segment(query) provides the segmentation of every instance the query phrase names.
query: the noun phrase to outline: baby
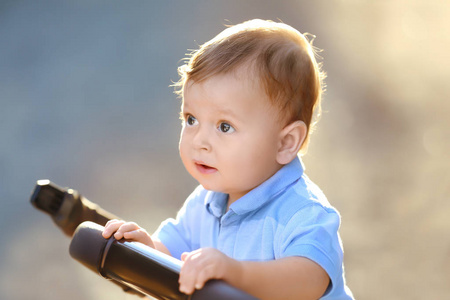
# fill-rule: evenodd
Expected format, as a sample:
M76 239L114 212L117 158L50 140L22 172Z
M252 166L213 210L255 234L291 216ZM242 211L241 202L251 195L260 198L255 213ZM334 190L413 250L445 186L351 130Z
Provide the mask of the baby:
M179 279L180 291L190 295L210 279L220 279L261 299L354 299L345 283L343 264L343 252L339 233L340 217L317 186L305 174L298 153L305 150L313 122L313 115L320 107L323 75L315 58L312 46L302 34L285 24L259 20L252 20L228 28L193 53L187 65L180 67L179 93L182 97L181 116L183 122L179 146L180 155L186 169L200 184L188 198L176 218L164 221L152 236L135 223L112 219L105 226L103 236L140 242L183 261Z

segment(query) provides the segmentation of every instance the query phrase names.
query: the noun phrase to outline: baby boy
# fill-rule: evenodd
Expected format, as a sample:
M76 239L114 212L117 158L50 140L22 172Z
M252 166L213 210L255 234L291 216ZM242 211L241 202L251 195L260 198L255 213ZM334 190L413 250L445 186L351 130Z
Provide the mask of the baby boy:
M317 186L305 175L299 152L305 152L315 113L320 109L323 74L315 58L312 45L300 32L285 24L259 20L252 20L228 28L202 46L190 56L189 62L179 69L181 78L177 86L182 99L181 113L182 125L179 150L182 161L187 170L200 184L187 199L176 218L164 221L152 236L136 223L113 219L106 224L103 236L140 242L183 261L179 281L181 291L189 295L210 279L220 279L261 299L354 299L345 283L343 264L343 251L339 235L340 217Z

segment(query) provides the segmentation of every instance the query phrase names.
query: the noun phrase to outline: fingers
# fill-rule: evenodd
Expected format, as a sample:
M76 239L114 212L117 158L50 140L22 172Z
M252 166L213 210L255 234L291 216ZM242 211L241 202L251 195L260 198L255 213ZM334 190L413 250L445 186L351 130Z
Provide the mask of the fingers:
M184 262L180 272L179 284L180 284L179 290L186 294L192 294L197 289L202 289L206 282L211 279L220 279L223 275L223 271L221 267L224 263L227 257L218 250L210 248L204 248L188 253L183 253L181 257L182 261Z
M130 225L130 230L132 231L128 231L126 227L124 230L126 231L123 233L123 237L128 240L136 241L144 244L153 248L155 248L155 246L150 236L145 229L141 228L140 227L134 230L132 229L135 228ZM121 227L119 230L123 229Z
M181 260L184 261L185 261L189 254L189 252L183 252L181 256Z
M181 258L184 263L181 269L180 274L179 280L180 288L179 286L180 291L186 294L192 294L197 286L204 285L197 282L197 274L200 272L199 268L201 268L201 263L199 260L199 255L198 251L194 251L186 254L186 252L182 254Z
M118 240L119 240L123 238L129 239L127 238L133 236L132 233L134 231L142 229L136 223L132 222L125 222L120 226L114 234L114 237ZM128 237L124 236L127 235Z
M139 242L154 248L153 242L149 234L142 228L134 222L126 222L122 220L109 220L105 226L102 236L105 238L109 238L113 235L116 240L120 240L120 239L124 238L128 240L135 241Z
M200 270L194 283L194 288L198 290L202 289L204 286L204 285L208 280L216 277L214 274L214 267L210 265L207 265L209 266L205 266L202 270Z
M107 239L111 237L111 235L117 231L117 230L126 222L122 220L118 220L114 219L107 222L105 226L103 231L102 236Z

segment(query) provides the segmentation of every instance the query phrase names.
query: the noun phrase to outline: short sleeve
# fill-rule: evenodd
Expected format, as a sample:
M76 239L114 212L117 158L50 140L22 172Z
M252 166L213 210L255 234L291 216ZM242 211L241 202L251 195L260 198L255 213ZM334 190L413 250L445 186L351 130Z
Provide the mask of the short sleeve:
M199 210L198 205L203 206L203 198L204 188L198 187L186 200L184 204L177 214L176 219L170 218L161 223L161 224L154 234L166 247L174 258L181 259L182 252L190 252L196 249L195 242L198 238L196 237L198 230L195 229L199 226L197 214Z
M300 256L305 257L319 264L328 274L333 285L334 281L339 281L342 276L342 269L343 253L342 244L338 232L340 225L340 217L337 211L331 208L325 207L319 204L313 204L305 207L298 211L292 217L283 229L279 242L279 257Z

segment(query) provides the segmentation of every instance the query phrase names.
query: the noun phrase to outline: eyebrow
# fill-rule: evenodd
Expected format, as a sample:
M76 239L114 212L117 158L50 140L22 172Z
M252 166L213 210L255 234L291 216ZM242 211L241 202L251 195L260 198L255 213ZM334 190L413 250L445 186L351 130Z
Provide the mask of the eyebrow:
M220 115L224 115L229 116L232 118L238 119L238 115L230 109L222 107L216 109L215 114ZM191 111L190 106L184 102L183 101L182 109L183 113L186 109L188 111Z
M234 113L231 109L225 108L221 108L217 110L219 115L224 115L231 116L233 118L238 118L238 117L235 112Z

